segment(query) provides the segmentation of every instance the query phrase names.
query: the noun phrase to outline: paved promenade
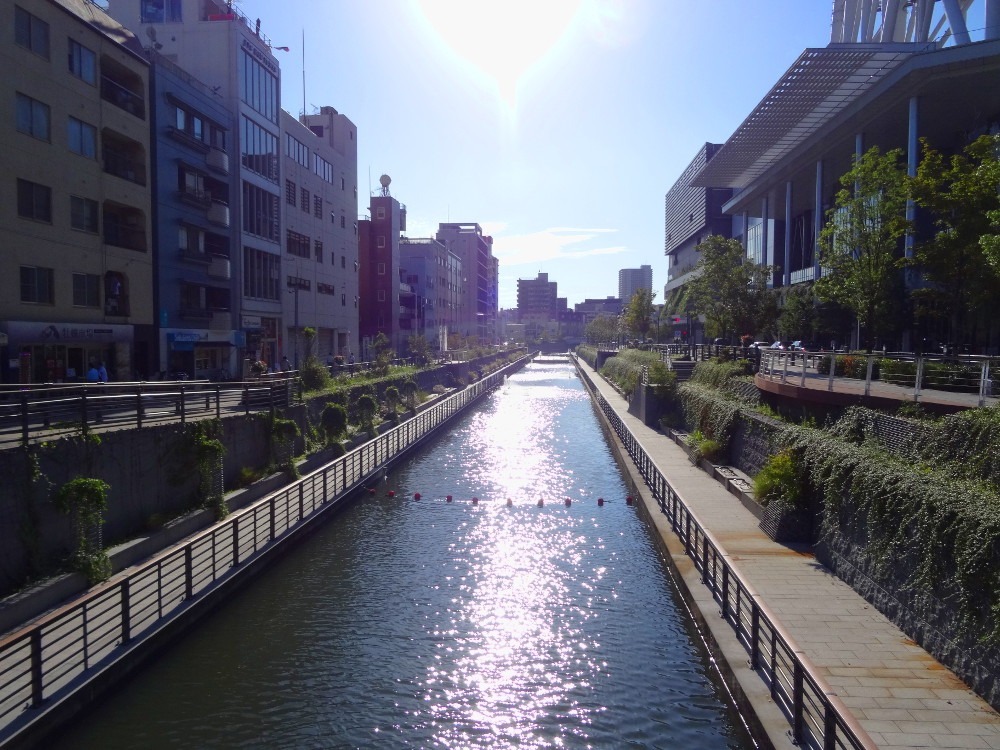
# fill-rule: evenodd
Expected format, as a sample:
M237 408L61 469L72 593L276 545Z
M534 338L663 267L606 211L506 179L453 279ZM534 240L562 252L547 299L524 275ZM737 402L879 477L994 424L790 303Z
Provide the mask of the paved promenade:
M1000 748L1000 715L860 596L819 564L812 554L771 541L758 527L758 521L725 487L692 464L683 449L627 412L627 402L585 363L579 361L607 401L615 408L652 460L704 528L712 534L736 568L757 593L800 650L879 748ZM792 747L790 740L782 737L789 724L770 700L767 686L746 664L747 654L726 621L717 615L719 608L654 501L644 497L651 516L713 637L776 747ZM636 473L640 496L648 495Z

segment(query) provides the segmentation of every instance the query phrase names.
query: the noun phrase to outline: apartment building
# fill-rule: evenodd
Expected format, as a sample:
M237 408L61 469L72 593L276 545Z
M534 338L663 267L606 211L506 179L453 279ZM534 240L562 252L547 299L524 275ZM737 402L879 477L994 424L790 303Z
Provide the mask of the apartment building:
M0 201L4 214L0 226L0 241L6 249L0 264L0 377L5 382L46 382L82 380L92 364L104 363L112 379L128 380L150 368L153 323L149 105L149 66L135 37L93 3L76 0L20 0L0 6L0 24L13 42L0 48L7 74L0 86L0 131L6 146L0 153Z
M262 359L270 365L277 364L284 347L284 303L287 296L282 269L282 244L285 238L281 230L282 188L280 149L280 68L268 37L261 31L259 19L253 22L230 3L219 0L165 0L161 2L136 2L132 0L108 0L108 13L134 32L145 44L177 64L215 92L234 117L233 161L238 192L231 202L231 221L239 223L238 242L231 267L239 294L233 312L239 317L239 360Z

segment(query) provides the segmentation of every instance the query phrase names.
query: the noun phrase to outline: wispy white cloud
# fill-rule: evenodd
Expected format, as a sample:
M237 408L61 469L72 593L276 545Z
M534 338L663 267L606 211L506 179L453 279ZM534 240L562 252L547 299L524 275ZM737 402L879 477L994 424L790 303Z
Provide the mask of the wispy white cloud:
M594 245L595 241L605 240L605 235L614 234L618 230L606 228L586 228L552 227L537 232L515 235L505 235L501 232L493 232L494 241L493 252L504 267L535 264L546 261L573 259L596 256L620 254L627 251L626 247L619 245Z

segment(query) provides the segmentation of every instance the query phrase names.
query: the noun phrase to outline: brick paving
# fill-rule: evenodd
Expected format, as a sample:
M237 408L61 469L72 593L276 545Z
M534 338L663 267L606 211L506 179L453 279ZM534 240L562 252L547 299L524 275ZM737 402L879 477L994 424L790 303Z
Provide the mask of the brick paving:
M758 519L717 481L692 464L685 451L668 438L627 413L627 401L581 360L597 388L617 412L702 526L708 530L805 656L879 748L1000 748L1000 715L851 588L823 567L811 553L773 542L758 527ZM747 658L732 646L732 630L718 615L718 605L711 598L656 505L646 499L651 515L721 650L727 654L733 672L756 709L775 746L790 746L787 737L782 745L780 719L767 706L767 690L761 690L762 680L737 660Z

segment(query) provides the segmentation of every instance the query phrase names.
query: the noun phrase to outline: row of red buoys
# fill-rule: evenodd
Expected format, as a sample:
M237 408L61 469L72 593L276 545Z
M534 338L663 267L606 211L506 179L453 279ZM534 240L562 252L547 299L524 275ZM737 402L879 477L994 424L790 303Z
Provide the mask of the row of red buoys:
M632 495L626 496L626 504L630 506L634 504L634 499ZM413 495L413 501L420 501L422 498L422 494L416 491ZM597 505L602 508L605 504L605 500L602 496L597 499ZM568 497L564 501L565 507L571 507L573 503L572 499ZM541 497L537 502L537 507L544 507L545 501ZM471 497L471 504L478 505L479 501L479 497ZM395 497L395 490L388 490L385 494L389 497ZM453 503L453 495L447 495L445 499L447 503ZM511 498L507 498L506 503L507 507L513 507L513 502ZM369 494L375 494L375 487L369 487Z

